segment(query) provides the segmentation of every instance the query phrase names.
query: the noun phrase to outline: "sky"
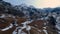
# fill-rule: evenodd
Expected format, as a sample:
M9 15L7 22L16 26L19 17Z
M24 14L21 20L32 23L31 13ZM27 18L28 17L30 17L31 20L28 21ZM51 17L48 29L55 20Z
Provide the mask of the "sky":
M9 2L14 5L18 5L22 4L31 5L37 8L44 8L49 7L53 8L56 7L60 7L60 0L5 0L3 1Z

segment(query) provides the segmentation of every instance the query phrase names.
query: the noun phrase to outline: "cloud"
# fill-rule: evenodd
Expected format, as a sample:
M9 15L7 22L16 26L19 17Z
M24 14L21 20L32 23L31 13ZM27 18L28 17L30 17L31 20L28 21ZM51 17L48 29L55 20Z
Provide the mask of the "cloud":
M36 1L34 6L39 8L40 6L40 8L49 7L55 7L60 6L60 0L38 0L37 3Z
M60 0L11 0L13 1L9 0L4 0L7 1L15 5L23 4L32 5L38 8L50 7L55 7L60 6Z

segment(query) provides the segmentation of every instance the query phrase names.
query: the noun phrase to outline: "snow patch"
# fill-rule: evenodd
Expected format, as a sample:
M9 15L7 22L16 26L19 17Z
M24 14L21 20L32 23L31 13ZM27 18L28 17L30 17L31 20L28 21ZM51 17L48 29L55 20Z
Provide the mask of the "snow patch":
M46 32L48 31L44 29L43 32L44 30L45 34L49 34Z
M2 29L1 30L1 31L5 31L13 27L13 24L10 24L10 26L6 28Z

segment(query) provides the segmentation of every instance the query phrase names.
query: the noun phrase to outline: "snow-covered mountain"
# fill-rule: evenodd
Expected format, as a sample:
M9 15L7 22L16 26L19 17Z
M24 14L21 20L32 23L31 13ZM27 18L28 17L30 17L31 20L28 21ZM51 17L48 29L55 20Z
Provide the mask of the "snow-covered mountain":
M32 6L28 6L24 4L14 6L7 2L0 0L0 15L2 13L6 14L10 14L16 16L29 18L27 19L30 20L28 19L33 20L45 20L50 19L48 17L52 15L56 20L57 21L56 26L58 26L57 29L60 29L60 17L59 19L60 15L60 7L52 8L46 8L40 9L42 8L38 9L40 8L36 8ZM29 21L25 22L26 23ZM25 25L27 24L23 24ZM25 27L26 26L24 26L24 27ZM45 30L44 29L44 31L45 31Z

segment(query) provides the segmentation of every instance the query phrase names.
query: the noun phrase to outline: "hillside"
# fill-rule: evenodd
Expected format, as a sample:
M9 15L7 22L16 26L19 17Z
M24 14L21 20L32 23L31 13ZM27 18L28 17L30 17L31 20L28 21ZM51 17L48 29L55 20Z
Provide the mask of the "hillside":
M28 34L60 34L60 7L52 8L46 8L40 9L42 8L36 8L33 6L28 6L24 4L14 6L7 2L0 0L0 34L10 34L15 33L16 34L17 31L17 34L20 34L18 33L23 34L21 33Z

